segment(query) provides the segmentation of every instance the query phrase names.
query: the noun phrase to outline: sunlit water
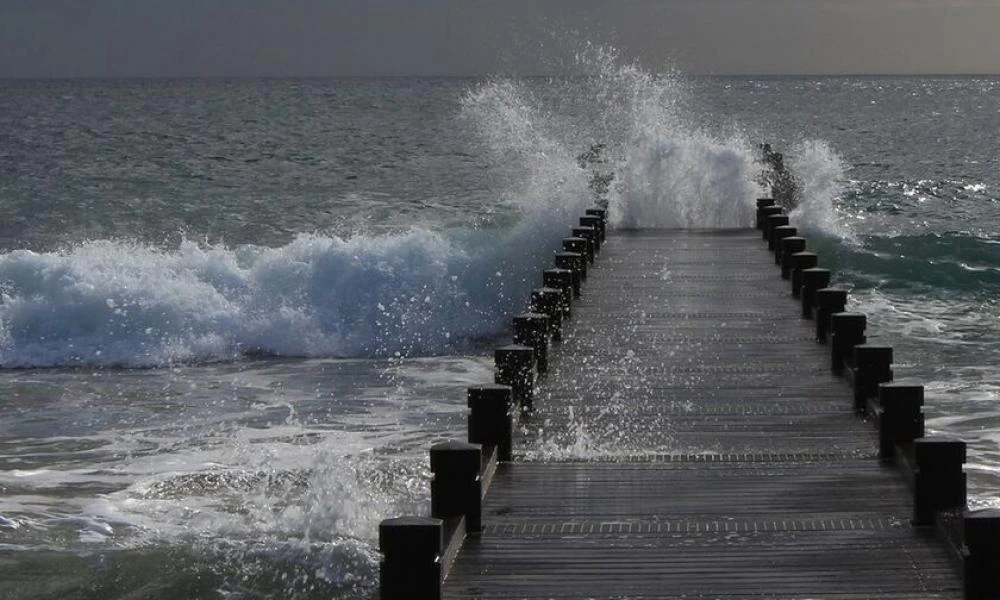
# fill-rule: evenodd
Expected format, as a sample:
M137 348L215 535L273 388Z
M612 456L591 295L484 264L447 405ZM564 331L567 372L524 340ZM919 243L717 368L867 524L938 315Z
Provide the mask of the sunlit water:
M874 338L896 346L896 377L927 385L929 429L969 440L971 487L977 505L1000 496L1000 377L998 190L1000 186L1000 80L965 78L695 79L655 76L591 48L580 59L592 76L568 80L440 79L173 81L5 81L0 88L0 292L0 568L5 582L0 597L364 598L371 595L377 572L376 527L384 516L428 511L426 449L435 440L463 436L465 387L492 379L489 349L504 338L510 314L519 310L568 225L592 199L576 156L597 142L608 146L601 172L614 172L610 215L617 226L703 227L748 225L758 191L755 142L768 139L783 151L807 193L795 218L840 283L853 285L852 305L868 313ZM573 434L528 450L533 456L602 454L628 433L591 431L582 422Z

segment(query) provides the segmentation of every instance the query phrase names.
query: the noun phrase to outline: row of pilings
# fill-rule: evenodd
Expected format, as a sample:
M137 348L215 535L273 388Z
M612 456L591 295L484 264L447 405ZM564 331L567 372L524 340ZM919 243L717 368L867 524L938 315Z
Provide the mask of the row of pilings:
M853 406L858 415L873 423L878 431L878 457L883 464L896 466L910 485L913 498L912 526L938 532L947 544L953 559L962 572L965 598L975 600L1000 599L1000 513L994 509L970 511L967 507L967 483L963 467L967 454L966 443L961 440L924 435L924 386L893 382L893 347L866 343L867 315L847 310L848 290L831 286L832 271L819 266L819 255L808 250L807 241L790 222L790 218L772 197L757 199L757 226L781 270L782 278L790 281L790 297L801 303L801 318L814 320L816 342L829 345L831 371L845 377L853 386Z
M579 222L561 242L562 251L554 254L554 267L542 271L541 287L532 290L527 301L527 311L512 318L512 343L494 350L494 383L470 387L467 391L468 415L467 441L449 441L436 444L430 448L431 490L430 516L404 516L383 520L379 525L380 573L380 600L420 599L433 600L441 598L441 586L466 536L479 536L482 526L482 499L499 462L511 461L513 423L533 413L535 383L548 369L548 349L562 340L564 323L573 317L573 302L581 296L584 283L606 238L607 209L594 207L585 211Z

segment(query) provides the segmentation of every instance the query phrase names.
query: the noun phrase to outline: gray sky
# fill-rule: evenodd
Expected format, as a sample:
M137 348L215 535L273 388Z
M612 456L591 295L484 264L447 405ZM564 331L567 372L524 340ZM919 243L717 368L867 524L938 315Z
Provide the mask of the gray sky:
M653 70L672 61L687 72L733 74L832 73L1000 73L1000 0L0 0L0 76L125 76L370 75L374 74L451 75L496 73L543 74L562 72L571 39L610 43Z

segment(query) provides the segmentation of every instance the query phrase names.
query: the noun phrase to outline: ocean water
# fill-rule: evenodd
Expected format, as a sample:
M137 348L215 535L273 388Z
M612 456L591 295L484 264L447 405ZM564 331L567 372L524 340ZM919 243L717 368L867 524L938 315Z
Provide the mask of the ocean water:
M615 227L729 227L750 225L758 189L756 142L769 141L784 154L804 193L795 220L869 321L872 338L896 346L896 378L927 386L927 428L970 442L970 492L975 506L1000 505L1000 230L1000 78L701 78L659 74L618 62L611 51L589 48L580 56L582 75L575 78L0 81L0 530L0 598L371 598L377 577L376 525L383 517L428 511L426 449L435 441L464 435L465 387L491 381L491 347L507 338L509 315L518 312L571 221L594 200L588 184L593 172L614 174L608 198ZM608 444L582 435L572 444L527 452L584 455L608 452ZM595 144L605 144L604 161L581 168L577 156Z

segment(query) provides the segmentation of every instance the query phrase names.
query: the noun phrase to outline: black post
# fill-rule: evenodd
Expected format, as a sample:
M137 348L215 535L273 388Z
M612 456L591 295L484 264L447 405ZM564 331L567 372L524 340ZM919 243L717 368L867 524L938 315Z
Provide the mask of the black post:
M818 263L818 258L816 254L811 252L799 252L791 255L791 282L792 296L796 298L800 297L802 282L802 271L811 268L815 268Z
M589 262L593 264L595 256L599 249L599 242L596 230L592 227L573 227L571 230L572 236L585 239L588 241L588 248L587 253Z
M510 461L512 457L512 391L509 385L482 385L468 388L467 404L470 409L468 420L468 442L485 446L495 446L497 450L498 460L503 462Z
M513 318L513 340L514 344L531 347L534 351L534 356L537 372L542 373L547 372L547 359L548 341L550 329L550 319L546 314L532 312L518 315Z
M966 506L966 476L961 466L966 462L966 444L962 441L949 439L925 437L914 441L916 468L914 494L914 511L913 524L917 526L929 526L934 525L937 513L945 510L962 509Z
M584 257L584 263L590 263L590 244L586 239L578 237L570 237L562 239L564 252L573 252ZM580 274L580 279L587 280L587 270L585 267Z
M379 548L382 555L380 566L380 600L408 600L412 598L425 598L431 600L440 600L441 593L442 566L440 560L443 547L443 523L441 519L418 517L402 517L383 520L379 526Z
M866 316L861 313L844 312L831 314L831 367L834 372L841 372L845 365L845 360L852 358L853 350L855 346L866 342L865 332L866 328Z
M587 227L593 227L597 234L597 248L600 249L600 245L604 241L605 237L603 226L603 219L597 216L588 215L580 218L579 221L580 226Z
M593 263L592 252L592 246L586 238L578 237L573 237L563 238L562 243L564 251L578 253L586 257L588 263ZM582 279L586 280L586 271L582 275Z
M832 314L845 311L847 299L847 291L843 289L826 287L816 290L815 295L816 317L816 336L818 341L822 342L826 342L828 333L830 326L830 318Z
M778 213L770 215L766 218L763 234L763 239L767 241L769 249L773 249L773 232L776 227L790 224L789 223L789 219L787 215Z
M793 237L797 235L797 228L789 225L781 225L774 228L768 248L775 252L775 264L780 264L781 245L781 241L788 237Z
M602 208L590 208L585 210L585 215L595 216L599 217L601 221L600 226L600 233L602 242L606 240L607 220L607 210Z
M893 359L893 348L889 346L880 346L863 344L853 346L853 355L855 368L854 385L854 408L859 412L865 413L867 398L876 396L878 392L878 385L892 381L893 377L891 366Z
M555 264L556 268L569 270L572 272L573 292L575 297L580 297L581 293L581 281L585 279L586 271L586 259L583 255L572 252L560 252L555 254Z
M561 332L563 312L562 304L563 300L563 291L554 288L545 287L532 290L530 299L529 310L531 312L546 314L549 318L550 333L555 340L561 339Z
M783 279L789 279L793 268L793 255L806 250L806 239L802 237L792 236L793 237L784 238L781 242L780 262L781 268L781 275Z
M831 273L828 269L812 267L801 271L802 288L800 293L801 303L801 317L810 319L813 317L812 313L812 309L815 303L815 292L830 285Z
M757 229L763 230L767 218L772 215L781 214L783 211L781 207L773 205L758 208L757 217Z
M466 534L471 535L481 534L482 490L480 472L482 454L480 445L457 441L448 441L432 446L430 452L430 464L433 477L431 483L431 513L433 518L444 519L464 516L466 521Z
M566 269L548 269L543 272L543 287L558 289L562 292L561 306L563 311L563 318L571 318L571 306L574 295L573 280L573 271Z
M533 394L535 376L533 351L531 347L520 345L509 345L495 349L495 372L494 383L508 385L512 390L512 402L526 412L532 412Z
M924 387L919 385L908 385L892 383L879 384L879 404L882 413L879 422L879 456L882 461L889 463L895 460L895 446L913 443L916 439L924 437L924 416L922 412L924 401Z
M963 529L964 547L963 551L964 575L964 599L969 600L994 600L1000 597L1000 569L996 568L1000 560L1000 510L994 508L971 511L966 511L963 516Z

